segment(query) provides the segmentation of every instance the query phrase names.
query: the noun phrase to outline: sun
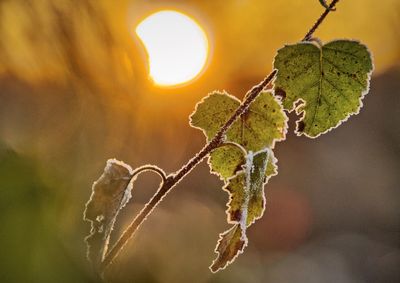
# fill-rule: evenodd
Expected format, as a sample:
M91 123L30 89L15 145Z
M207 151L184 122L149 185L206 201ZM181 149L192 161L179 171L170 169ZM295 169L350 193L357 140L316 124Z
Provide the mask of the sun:
M136 33L145 46L148 55L149 65L149 75L156 85L163 86L174 86L186 83L198 77L204 68L208 59L209 47L209 43L206 34L200 25L192 18L180 12L172 10L163 10L152 14L139 23L136 29Z

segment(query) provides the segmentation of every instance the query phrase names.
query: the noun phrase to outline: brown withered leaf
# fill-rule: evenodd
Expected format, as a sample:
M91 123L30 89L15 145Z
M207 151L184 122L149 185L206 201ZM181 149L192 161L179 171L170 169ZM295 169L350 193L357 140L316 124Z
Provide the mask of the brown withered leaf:
M216 272L223 268L230 263L234 261L239 254L242 253L244 248L247 244L247 237L240 224L236 224L230 229L221 234L217 246L215 250L219 255L214 261L210 267L211 272Z
M91 196L86 205L84 216L84 220L91 222L91 230L89 235L85 240L87 243L87 256L96 267L100 264L107 252L110 236L117 216L121 208L124 207L131 197L131 191L132 187L131 182L132 174L132 170L130 166L122 162L115 159L108 159L103 173L98 180L93 183Z

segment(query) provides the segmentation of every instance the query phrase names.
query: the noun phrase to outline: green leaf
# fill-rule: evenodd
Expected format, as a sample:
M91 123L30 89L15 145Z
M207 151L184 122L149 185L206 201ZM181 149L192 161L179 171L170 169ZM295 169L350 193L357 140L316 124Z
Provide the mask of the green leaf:
M224 188L229 194L228 208L226 212L228 216L228 223L239 223L243 217L243 213L247 213L247 209L243 212L243 206L248 204L248 193L249 189L246 185L246 172L242 171L229 180L227 184Z
M195 128L198 128L204 132L208 140L211 140L239 106L240 104L240 100L224 91L222 92L215 91L210 94L201 100L196 106L195 111L191 114L190 118L190 125Z
M282 97L284 108L291 111L295 108L297 114L303 115L297 123L296 134L314 138L338 126L348 119L350 115L358 113L362 105L361 100L368 91L370 77L373 67L371 55L365 46L356 41L344 40L337 40L326 44L321 47L309 42L288 45L279 50L274 62L274 66L278 71L277 77L275 81L275 95Z
M242 170L246 162L246 158L245 154L244 149L241 149L241 146L234 143L224 143L223 145L216 149L211 153L209 158L208 163L211 169L211 172L217 174L222 180L226 180L234 175L238 172ZM268 178L277 174L277 160L274 156L272 151L269 152L271 156L268 160L266 172L267 179Z
M236 172L241 171L242 167L245 163L245 159L244 152L239 148L240 146L235 147L233 144L224 144L224 145L216 149L210 154L208 162L212 173L216 173L220 178L225 179L229 178L236 174Z
M131 184L132 170L130 166L120 161L113 159L109 159L103 173L97 181L95 181L92 187L92 194L86 206L84 214L84 220L91 222L91 231L89 236L85 239L88 245L87 256L96 266L102 261L107 251L109 241L111 232L120 209L124 207L131 197Z
M270 157L269 155L266 169L265 181L263 182L267 183L270 178L277 175L278 174L277 159L274 155L273 151L271 150L269 151Z
M272 160L271 155L269 150L264 150L254 154L250 152L247 157L247 161L243 170L229 180L224 189L230 193L230 200L228 204L227 215L228 213L228 222L233 223L245 221L247 226L249 226L262 216L265 207L265 203L263 187L267 180L266 175L267 169L267 165Z
M264 214L265 206L264 185L270 176L265 175L268 173L276 175L276 169L275 164L276 160L273 156L271 150L266 149L253 154L251 151L246 158L246 163L242 171L238 172L236 175L229 179L227 184L224 188L230 195L227 212L228 218L228 222L235 225L231 229L220 234L220 239L217 245L216 251L218 256L210 267L213 272L217 271L224 268L235 259L238 254L242 252L247 243L246 228L252 224Z
M287 118L279 101L269 92L262 92L249 107L249 110L236 121L227 132L226 136L226 140L240 145L249 151L258 151L266 147L273 148L276 141L284 140L287 126ZM239 106L241 101L225 92L213 92L198 103L194 112L190 117L190 126L203 130L208 139L211 140L232 115Z

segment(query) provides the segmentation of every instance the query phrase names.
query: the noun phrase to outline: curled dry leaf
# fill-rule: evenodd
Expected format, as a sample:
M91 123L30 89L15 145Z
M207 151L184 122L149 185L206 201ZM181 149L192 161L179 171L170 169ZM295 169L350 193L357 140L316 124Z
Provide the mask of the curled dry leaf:
M117 216L121 208L124 207L131 197L131 191L132 187L131 182L132 174L132 170L130 166L120 161L111 158L107 163L103 173L98 180L93 183L91 196L86 206L84 214L84 220L91 222L91 228L90 235L85 239L87 243L87 255L94 265L98 267L107 252L110 236Z

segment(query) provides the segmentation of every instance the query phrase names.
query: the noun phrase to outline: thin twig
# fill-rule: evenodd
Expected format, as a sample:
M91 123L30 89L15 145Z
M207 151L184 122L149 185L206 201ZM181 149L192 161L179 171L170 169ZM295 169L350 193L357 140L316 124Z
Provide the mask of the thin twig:
M315 23L309 31L304 37L302 40L303 41L307 41L311 38L314 33L322 23L326 17L331 11L335 11L335 7L339 0L333 0L327 9L322 14Z
M246 112L250 105L264 89L275 77L277 70L273 70L264 80L254 87L246 94L245 99L225 124L214 137L211 141L210 141L191 159L180 169L176 173L168 175L158 190L148 203L144 207L135 218L121 236L102 262L100 270L103 272L112 262L117 256L127 242L133 235L147 217L162 200L173 187L174 187L191 171L213 150L221 145L224 141L224 137L227 131L238 118ZM326 17L335 7L339 0L333 0L327 9L324 11L301 41L306 41L310 39L314 33L322 23Z

